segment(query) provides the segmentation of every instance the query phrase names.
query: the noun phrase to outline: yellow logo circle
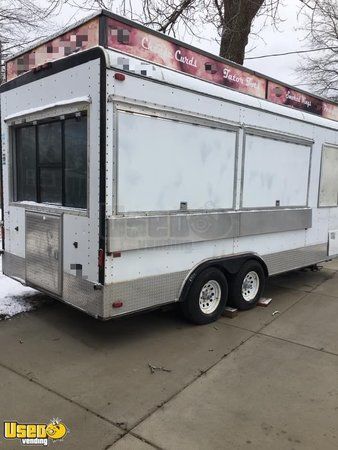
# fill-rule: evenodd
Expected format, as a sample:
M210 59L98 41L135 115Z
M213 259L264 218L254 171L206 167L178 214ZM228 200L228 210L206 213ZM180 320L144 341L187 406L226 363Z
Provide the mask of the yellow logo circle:
M56 440L58 439L62 439L67 433L67 429L65 425L61 422L59 423L52 423L52 422L47 425L46 430L47 435L52 439Z

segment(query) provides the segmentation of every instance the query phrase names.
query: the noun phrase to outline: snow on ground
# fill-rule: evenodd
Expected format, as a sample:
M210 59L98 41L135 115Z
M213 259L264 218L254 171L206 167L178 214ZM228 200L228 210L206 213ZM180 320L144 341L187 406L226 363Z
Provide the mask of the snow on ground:
M35 309L43 303L43 299L39 296L37 291L28 287L23 286L18 282L2 274L2 258L0 258L0 320L8 319L20 313L29 311Z

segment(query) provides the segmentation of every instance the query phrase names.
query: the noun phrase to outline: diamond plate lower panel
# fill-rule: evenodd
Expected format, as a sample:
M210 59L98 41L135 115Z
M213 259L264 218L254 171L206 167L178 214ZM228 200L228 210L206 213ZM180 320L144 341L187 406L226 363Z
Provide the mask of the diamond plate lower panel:
M121 315L177 301L181 289L184 282L190 271L191 270L165 274L117 283L108 285L104 287L104 317L107 318ZM320 262L328 259L327 252L327 243L318 245L295 249L263 256L262 259L266 262L270 275L288 271ZM112 303L119 300L123 302L123 307L115 310L112 307Z
M94 284L81 278L67 273L63 273L63 290L62 297L48 293L48 295L65 302L95 317L99 317L103 318L103 290L94 290ZM26 262L24 258L5 252L3 258L3 270L4 274L10 277L19 279L23 282L26 282L25 277L25 266ZM29 285L28 280L27 283Z
M190 271L186 270L179 272L159 275L107 285L101 290L94 290L94 284L74 275L63 273L63 289L62 300L67 303L93 316L106 319L177 301L183 283ZM318 245L295 249L262 256L268 267L270 276L271 275L303 267L329 259L327 255L327 243ZM5 252L3 270L7 276L25 279L25 259ZM118 300L123 301L123 307L118 309L112 308L112 303ZM54 297L61 299L58 295Z
M8 276L11 277L18 278L24 281L25 281L25 259L23 258L7 252L4 252L3 259L3 273Z
M161 305L168 303L177 301L181 287L190 270L183 271L160 275L107 285L104 288L104 317L110 317L124 314ZM123 307L118 309L112 308L112 303L119 300L123 301Z
M62 300L80 309L93 316L103 318L103 289L99 290L94 289L94 284L82 278L63 272L63 291Z
M327 243L311 246L310 246L267 255L262 256L263 259L268 267L269 275L273 275L314 264L328 259Z

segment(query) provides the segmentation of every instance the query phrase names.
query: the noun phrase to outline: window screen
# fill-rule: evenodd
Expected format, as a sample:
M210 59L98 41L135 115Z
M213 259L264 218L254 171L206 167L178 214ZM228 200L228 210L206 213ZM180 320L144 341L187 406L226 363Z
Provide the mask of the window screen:
M322 155L321 176L320 183L319 202L319 206L324 207L338 206L338 147L329 146L323 147Z
M39 203L48 203L78 208L86 208L87 202L87 119L85 115L77 117L68 117L64 119L41 123L34 125L15 128L16 170L16 201L35 201Z

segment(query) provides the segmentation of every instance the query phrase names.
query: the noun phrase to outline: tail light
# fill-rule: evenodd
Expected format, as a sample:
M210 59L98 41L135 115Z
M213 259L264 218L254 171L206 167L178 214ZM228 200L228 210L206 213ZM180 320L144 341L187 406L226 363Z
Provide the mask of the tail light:
M114 78L119 81L124 81L125 79L125 75L122 73L115 73Z
M116 301L112 303L113 308L121 308L123 306L123 302L121 301Z

